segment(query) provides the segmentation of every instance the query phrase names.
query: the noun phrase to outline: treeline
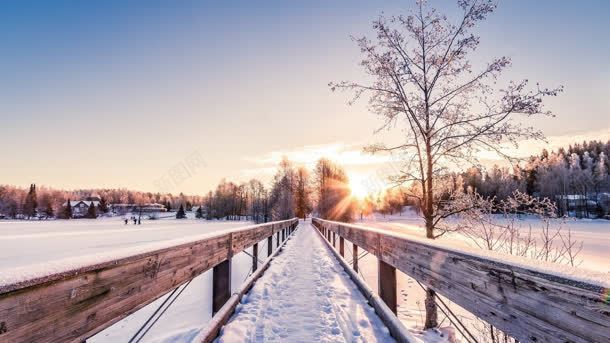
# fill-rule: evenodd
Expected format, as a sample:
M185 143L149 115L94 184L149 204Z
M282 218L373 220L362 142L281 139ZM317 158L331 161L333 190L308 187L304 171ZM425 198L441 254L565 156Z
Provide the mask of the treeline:
M559 216L591 217L608 216L610 204L610 142L591 141L573 145L550 152L545 149L538 156L532 156L523 163L512 168L495 166L487 169L473 167L461 172L450 173L439 181L450 186L437 186L443 190L436 195L441 199L449 200L455 192L476 193L484 198L493 199L498 202L511 198L516 190L536 198L548 198L555 206ZM417 187L413 185L387 189L379 194L369 195L359 203L359 216L366 216L376 212L383 214L398 214L406 204L419 211L419 200L412 194L419 195Z
M93 196L100 197L104 204L130 204L141 205L153 203L163 204L169 210L177 210L181 204L190 209L191 205L201 203L204 197L195 195L186 195L181 193L176 195L136 191L125 189L90 189L64 190L43 186L37 186L33 184L26 188L9 185L0 185L0 214L12 218L29 218L37 216L62 217L65 212L63 204L70 200L74 201Z
M354 205L350 195L347 175L341 167L326 159L320 159L312 172L303 166L295 166L285 157L280 163L270 185L266 187L261 181L255 179L239 184L222 180L215 191L210 191L204 200L203 205L205 216L209 219L245 219L261 222L276 220L282 220L297 217L304 218L313 211L320 217L332 220L348 221L353 217Z
M297 217L304 218L314 210L321 218L348 221L352 218L355 206L350 196L349 181L345 172L341 167L326 159L320 159L312 172L303 166L295 166L287 159L282 159L269 186L256 179L241 183L222 180L215 189L204 196L178 195L133 191L125 189L84 189L69 191L31 185L28 189L8 185L0 186L0 214L12 218L52 217L71 218L69 207L63 206L67 201L86 199L93 196L100 198L103 208L91 210L101 214L108 211L108 206L115 204L128 204L141 205L156 203L164 205L167 210L177 210L177 219L186 217L185 212L195 209L197 218L208 219L251 220L258 222L287 219Z
M510 196L515 189L533 196L543 198L548 198L556 204L560 216L569 215L578 217L603 216L608 215L610 200L610 161L608 157L610 150L610 142L590 141L549 152L545 149L537 156L531 156L523 166L519 166L512 169L495 166L486 172L478 168L472 168L458 175L456 183L461 183L466 191L475 191L485 197L495 197L502 201Z

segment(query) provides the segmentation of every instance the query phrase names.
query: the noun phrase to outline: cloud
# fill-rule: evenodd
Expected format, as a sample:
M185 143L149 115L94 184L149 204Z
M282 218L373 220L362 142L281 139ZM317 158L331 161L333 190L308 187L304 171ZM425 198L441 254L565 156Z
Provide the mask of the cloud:
M584 141L597 140L605 141L610 140L610 127L607 128L588 131L572 132L558 135L548 136L547 139L548 144L542 141L527 140L519 142L517 149L516 147L510 145L506 145L502 148L504 152L511 156L521 158L526 158L532 155L539 155L543 148L551 151L556 150L561 147L567 147L571 144L580 143ZM483 160L492 162L495 161L503 161L502 157L491 151L481 151L478 156Z
M285 150L272 151L256 157L247 157L246 160L254 164L255 167L242 171L243 176L247 176L251 177L272 174L278 164L284 156L297 165L301 165L312 168L319 159L323 157L338 163L346 168L355 167L365 168L371 166L379 165L391 161L392 156L379 154L373 155L363 152L364 145L360 144L348 144L341 142L334 142L334 143L311 145Z
M386 154L379 154L373 155L363 152L364 144L337 142L325 144L310 145L284 150L272 151L258 156L245 158L245 160L253 164L252 168L242 170L241 174L243 179L256 178L266 181L272 176L281 160L284 156L297 165L302 165L312 169L318 160L323 157L327 158L343 166L352 178L363 179L367 180L372 178L386 181L386 174L390 173L384 169L390 168L395 171L397 156ZM610 139L610 127L598 130L573 132L547 137L548 144L540 141L520 141L518 148L507 144L502 149L509 155L522 158L539 154L543 148L551 150L588 140L600 140L604 141ZM494 164L504 165L508 162L492 151L481 151L478 156L483 165L490 166Z

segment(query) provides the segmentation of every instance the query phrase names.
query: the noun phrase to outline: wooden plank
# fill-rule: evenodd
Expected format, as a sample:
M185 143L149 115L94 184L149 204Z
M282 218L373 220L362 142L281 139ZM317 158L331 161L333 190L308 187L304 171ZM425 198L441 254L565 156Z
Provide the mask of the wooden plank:
M345 253L344 255L344 238L340 236L339 241L339 251L341 256L344 257Z
M244 245L258 238L259 233L266 230L267 234L277 222L254 226L234 233L221 234L198 241L74 269L0 287L0 322L2 326L0 333L0 342L61 342L82 341L134 312L182 284L219 264L232 256L240 244ZM280 226L286 227L293 224L293 220L280 222ZM231 244L232 236L238 237L236 244Z
M358 242L365 250L373 249L380 260L398 269L479 317L520 341L553 342L610 342L610 305L602 296L608 291L602 286L527 269L520 266L486 259L447 249L429 245L393 235L388 235L364 228L341 224L336 230L345 239ZM318 224L331 229L337 224L318 220Z

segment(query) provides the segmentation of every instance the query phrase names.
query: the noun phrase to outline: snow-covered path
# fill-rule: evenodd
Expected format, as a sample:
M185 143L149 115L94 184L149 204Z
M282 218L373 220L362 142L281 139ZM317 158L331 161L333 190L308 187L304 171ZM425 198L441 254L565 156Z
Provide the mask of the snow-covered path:
M223 329L218 343L244 342L394 342L388 330L326 247L310 223L301 223L294 235L286 244L284 250L272 263L270 267L256 283L248 295L244 297L230 321Z

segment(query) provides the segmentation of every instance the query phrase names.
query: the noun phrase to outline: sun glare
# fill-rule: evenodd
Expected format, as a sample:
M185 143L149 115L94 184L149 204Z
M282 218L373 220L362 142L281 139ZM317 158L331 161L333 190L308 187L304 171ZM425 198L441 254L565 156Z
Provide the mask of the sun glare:
M351 193L352 196L358 199L364 199L369 193L363 178L362 177L358 177L354 175L350 175L349 178L349 186Z

